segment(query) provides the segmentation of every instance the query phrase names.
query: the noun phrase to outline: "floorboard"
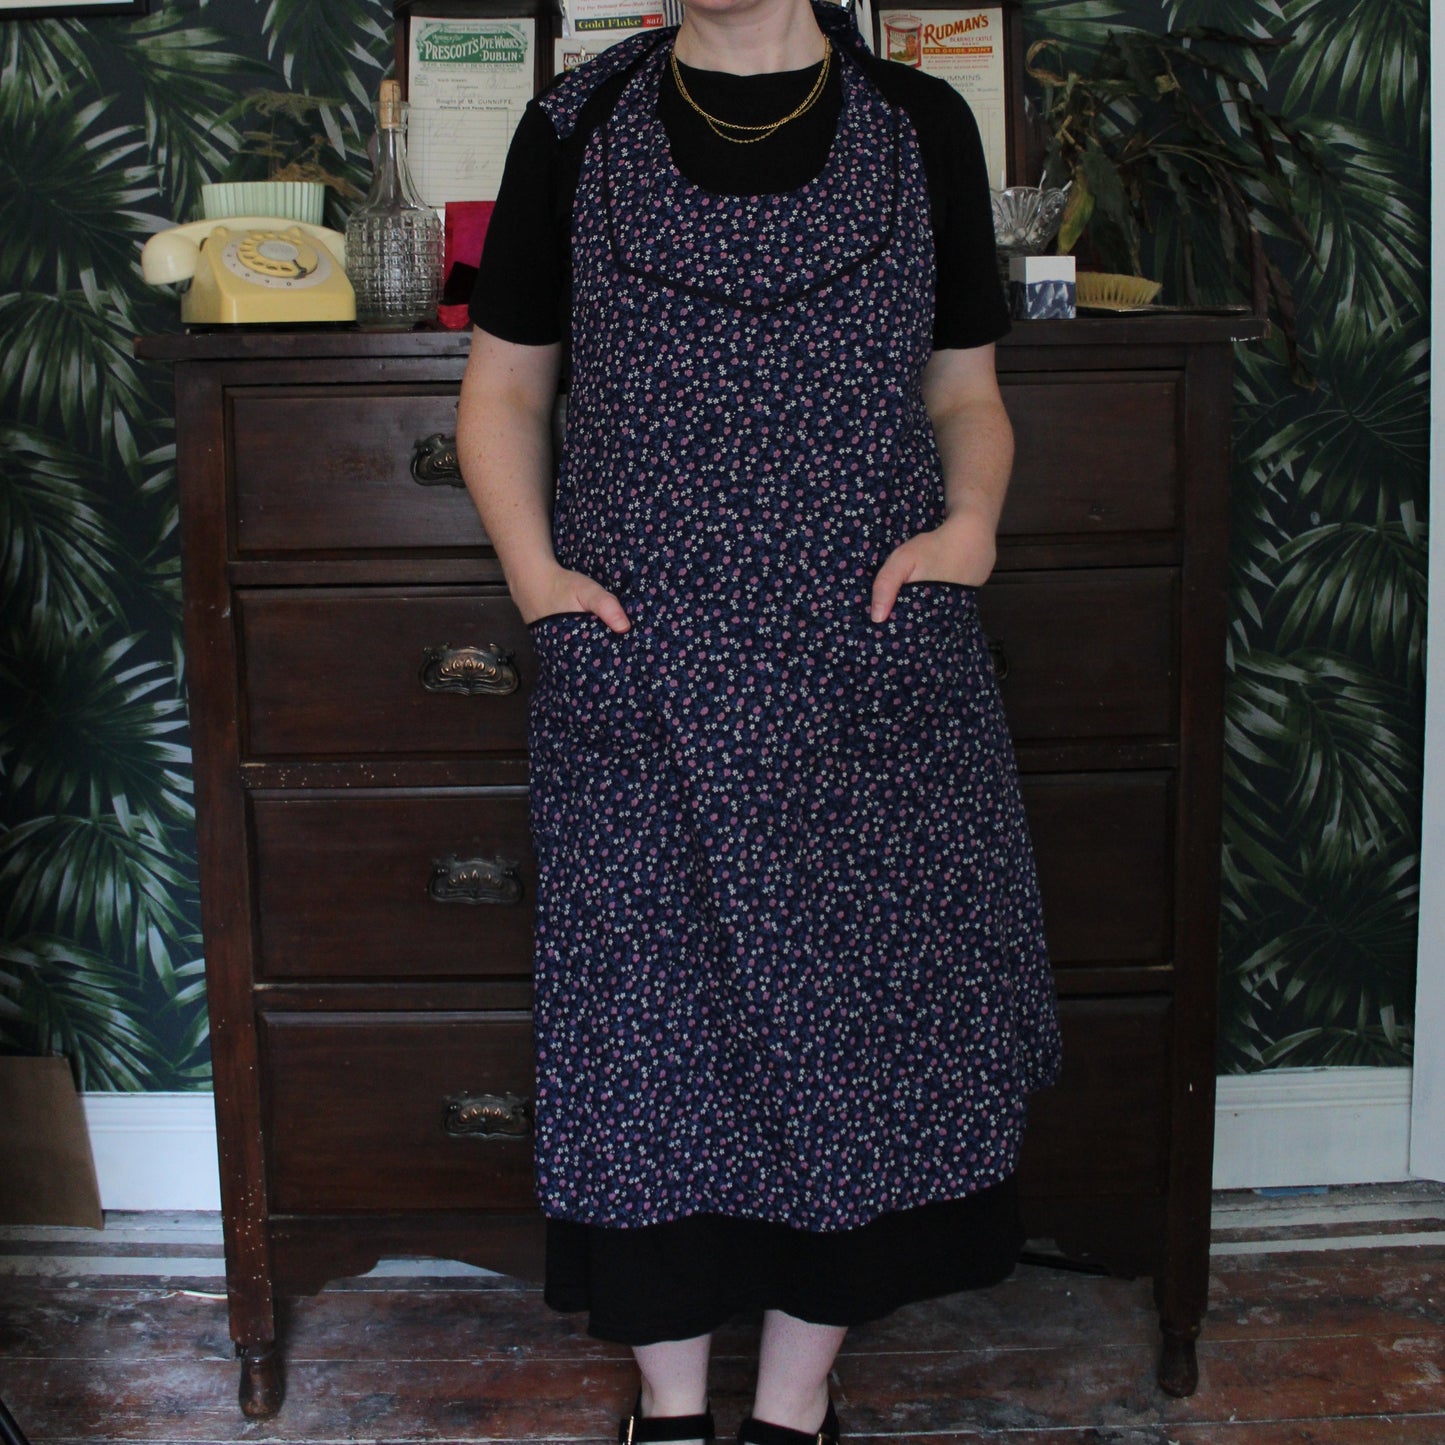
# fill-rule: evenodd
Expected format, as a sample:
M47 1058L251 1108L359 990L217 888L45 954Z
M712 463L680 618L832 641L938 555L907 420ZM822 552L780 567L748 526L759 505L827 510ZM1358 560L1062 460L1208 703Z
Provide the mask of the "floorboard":
M1445 1445L1445 1244L1422 1238L1445 1219L1445 1188L1415 1185L1389 1190L1332 1191L1327 1199L1260 1200L1235 1193L1217 1200L1209 1312L1199 1346L1200 1390L1186 1401L1164 1397L1153 1383L1159 1337L1148 1280L1116 1280L1025 1263L997 1289L921 1302L849 1333L834 1369L833 1394L850 1445ZM228 1333L217 1220L201 1215L113 1217L104 1232L0 1229L0 1393L31 1441L219 1445L223 1442L375 1442L380 1445L609 1441L637 1378L629 1350L585 1335L585 1318L548 1311L535 1287L466 1266L401 1260L284 1305L288 1400L273 1421L245 1422L235 1404L238 1374ZM742 1317L717 1333L711 1381L720 1440L727 1441L750 1404L759 1321Z

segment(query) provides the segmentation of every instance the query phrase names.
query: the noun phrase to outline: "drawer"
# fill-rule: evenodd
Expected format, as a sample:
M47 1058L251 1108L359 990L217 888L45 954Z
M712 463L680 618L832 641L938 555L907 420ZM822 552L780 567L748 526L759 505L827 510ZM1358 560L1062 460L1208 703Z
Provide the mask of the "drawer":
M536 881L525 794L480 790L334 796L256 794L250 802L257 902L257 973L267 979L380 977L516 976L530 974Z
M999 529L1002 536L1062 536L1171 532L1178 526L1181 491L1180 443L1183 411L1183 374L1153 372L1136 374L1002 375L1001 390L1016 436L1014 471Z
M1165 998L1063 1000L1060 1010L1064 1063L1058 1086L1032 1094L1019 1174L1020 1189L1031 1198L1062 1196L1080 1200L1165 1193L1168 1172L1171 1003Z
M1050 956L1056 967L1110 963L1158 964L1173 960L1173 773L1123 772L1109 774L1033 775L1022 778L1023 794L1036 856Z
M1074 773L1023 777L1023 798L1039 872L1039 891L1043 898L1043 926L1055 968L1086 964L1162 964L1173 959L1173 773Z
M456 430L457 387L364 387L320 386L291 388L232 388L226 392L236 551L241 557L325 550L390 550L419 547L432 551L474 550L488 543L470 497L459 484L422 484L427 471L422 443L439 434L451 440Z
M997 574L979 593L980 614L994 658L1012 736L1018 743L1115 738L1173 739L1178 729L1178 572L1168 567Z
M470 589L278 589L243 589L236 593L243 678L242 754L252 757L429 756L523 750L526 743L526 694L534 675L534 653L520 615L506 594Z
M265 1013L260 1022L268 1143L268 1176L271 1207L278 1212L511 1209L535 1207L531 1116L534 1076L531 1016L526 1013L391 1014L379 1013Z

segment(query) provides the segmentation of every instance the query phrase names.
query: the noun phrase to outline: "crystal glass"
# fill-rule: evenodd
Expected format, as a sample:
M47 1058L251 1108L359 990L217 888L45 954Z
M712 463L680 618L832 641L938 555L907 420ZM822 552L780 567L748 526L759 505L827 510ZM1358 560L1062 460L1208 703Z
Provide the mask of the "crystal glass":
M1053 241L1062 222L1068 191L1067 185L1062 188L1017 186L991 192L994 227L999 268L1003 281L1007 282L1009 260L1015 256L1041 255Z
M383 81L377 109L377 168L369 195L347 220L346 269L356 294L357 319L363 323L407 325L434 318L442 289L444 230L436 211L422 201L408 168L406 149L408 107L401 102L396 81Z

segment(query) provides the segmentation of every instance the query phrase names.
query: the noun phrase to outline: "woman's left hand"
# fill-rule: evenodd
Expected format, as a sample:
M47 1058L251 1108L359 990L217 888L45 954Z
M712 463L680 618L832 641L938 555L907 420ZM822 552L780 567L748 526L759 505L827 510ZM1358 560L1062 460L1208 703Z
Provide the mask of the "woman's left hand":
M980 587L991 574L996 558L996 542L993 524L975 512L961 511L946 518L937 528L912 536L893 550L876 573L871 594L870 618L877 623L888 619L901 587L907 582L944 581Z

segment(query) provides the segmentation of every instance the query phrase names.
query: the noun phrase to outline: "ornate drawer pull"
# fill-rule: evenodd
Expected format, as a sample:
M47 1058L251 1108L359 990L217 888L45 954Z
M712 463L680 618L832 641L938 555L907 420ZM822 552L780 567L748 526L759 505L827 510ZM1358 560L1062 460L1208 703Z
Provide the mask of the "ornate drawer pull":
M462 1094L449 1097L444 1101L443 1128L447 1135L454 1138L528 1138L532 1132L532 1100L510 1093L502 1094Z
M447 644L424 647L420 679L422 685L428 692L502 696L516 692L520 686L520 675L515 665L514 654L496 644L479 647L454 648Z
M415 443L410 468L414 480L422 486L450 486L462 488L464 484L461 473L455 435L437 433Z
M452 854L432 862L428 893L433 900L444 903L491 904L516 904L522 900L524 890L516 861L498 856L465 858Z
M1002 642L985 635L989 652L997 679L1001 681L1009 675L1010 665Z

